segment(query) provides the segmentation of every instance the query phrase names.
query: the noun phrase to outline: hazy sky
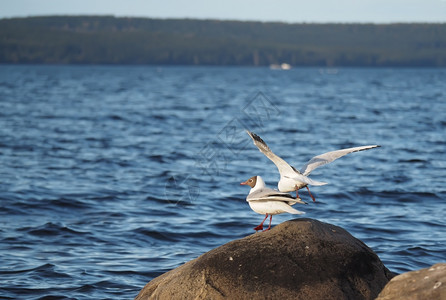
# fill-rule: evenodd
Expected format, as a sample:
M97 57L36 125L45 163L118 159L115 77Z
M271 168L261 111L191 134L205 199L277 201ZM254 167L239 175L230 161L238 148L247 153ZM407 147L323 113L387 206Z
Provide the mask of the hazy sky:
M446 22L446 0L274 0L225 0L221 1L201 0L126 0L78 0L74 1L58 0L0 0L0 18L42 15L77 15L81 14L98 15L132 16L162 18L198 18L272 21L297 22L373 22L378 23L401 22Z

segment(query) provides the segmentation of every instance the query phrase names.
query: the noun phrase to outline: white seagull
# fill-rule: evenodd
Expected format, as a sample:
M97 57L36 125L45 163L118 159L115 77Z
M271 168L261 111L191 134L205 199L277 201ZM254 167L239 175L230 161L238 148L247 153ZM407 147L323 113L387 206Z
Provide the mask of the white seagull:
M241 183L241 185L249 185L251 188L246 200L250 206L252 210L260 214L265 214L265 217L261 223L261 224L254 228L255 231L263 230L263 225L269 214L270 218L269 227L263 231L268 231L271 227L272 215L280 214L286 212L293 214L304 214L306 213L293 208L290 206L298 203L307 204L299 198L294 198L291 194L282 192L266 187L263 179L259 176L254 176L246 181Z
M327 184L328 183L312 180L307 176L315 169L323 165L330 163L339 158L350 153L381 147L378 145L369 145L343 149L329 152L316 156L311 159L299 170L288 164L285 160L274 154L264 141L256 134L247 130L247 132L259 150L275 164L280 174L280 179L278 183L278 189L282 192L289 192L296 191L296 198L300 198L297 191L305 186L314 202L315 200L308 187L308 185L313 185L318 186Z

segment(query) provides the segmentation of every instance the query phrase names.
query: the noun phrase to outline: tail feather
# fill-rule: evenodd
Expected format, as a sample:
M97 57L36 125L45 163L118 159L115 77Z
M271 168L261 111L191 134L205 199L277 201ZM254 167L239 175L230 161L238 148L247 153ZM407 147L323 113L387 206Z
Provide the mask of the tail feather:
M298 199L294 199L287 202L288 205L292 205L291 206L296 204L296 203L308 205L306 204L309 204L301 200L303 199L300 198L296 198Z
M328 184L327 182L324 182L313 180L312 179L310 185L319 186L320 186Z
M317 181L310 178L304 175L300 174L295 174L297 175L292 178L293 179L297 181L304 182L304 183L316 186L326 185L327 183L325 182Z
M295 209L290 206L286 205L286 207L283 207L283 211L284 210L289 213L292 214L305 214L305 212L301 211Z

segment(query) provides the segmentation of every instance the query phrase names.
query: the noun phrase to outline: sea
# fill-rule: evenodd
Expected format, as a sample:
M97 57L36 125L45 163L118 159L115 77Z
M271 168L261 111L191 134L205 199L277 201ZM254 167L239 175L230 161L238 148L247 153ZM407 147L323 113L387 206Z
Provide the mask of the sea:
M252 211L245 200L250 188L239 184L255 175L261 175L269 187L276 188L279 177L276 166L255 147L245 130L253 131L263 139L273 151L298 169L314 156L337 149L376 144L382 147L347 155L313 171L310 177L329 184L310 187L315 203L304 188L299 195L308 205L296 204L296 208L307 213L301 216L283 214L272 217L273 226L291 219L305 217L340 226L374 250L387 268L396 273L420 269L446 260L446 69L376 68L293 68L289 70L273 70L266 67L93 66L0 65L0 299L133 299L150 280L230 241L258 233L253 230L265 217Z

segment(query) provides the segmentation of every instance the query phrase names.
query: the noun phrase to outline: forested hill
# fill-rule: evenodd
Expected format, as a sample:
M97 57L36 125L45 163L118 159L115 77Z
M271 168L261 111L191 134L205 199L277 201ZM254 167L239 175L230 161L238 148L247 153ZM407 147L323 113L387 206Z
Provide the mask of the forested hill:
M0 63L97 64L158 64L181 65L267 65L281 63L286 63L296 66L403 66L446 67L446 23L438 24L299 24L180 19L162 19L99 17L91 16L55 16L6 19L0 19Z

